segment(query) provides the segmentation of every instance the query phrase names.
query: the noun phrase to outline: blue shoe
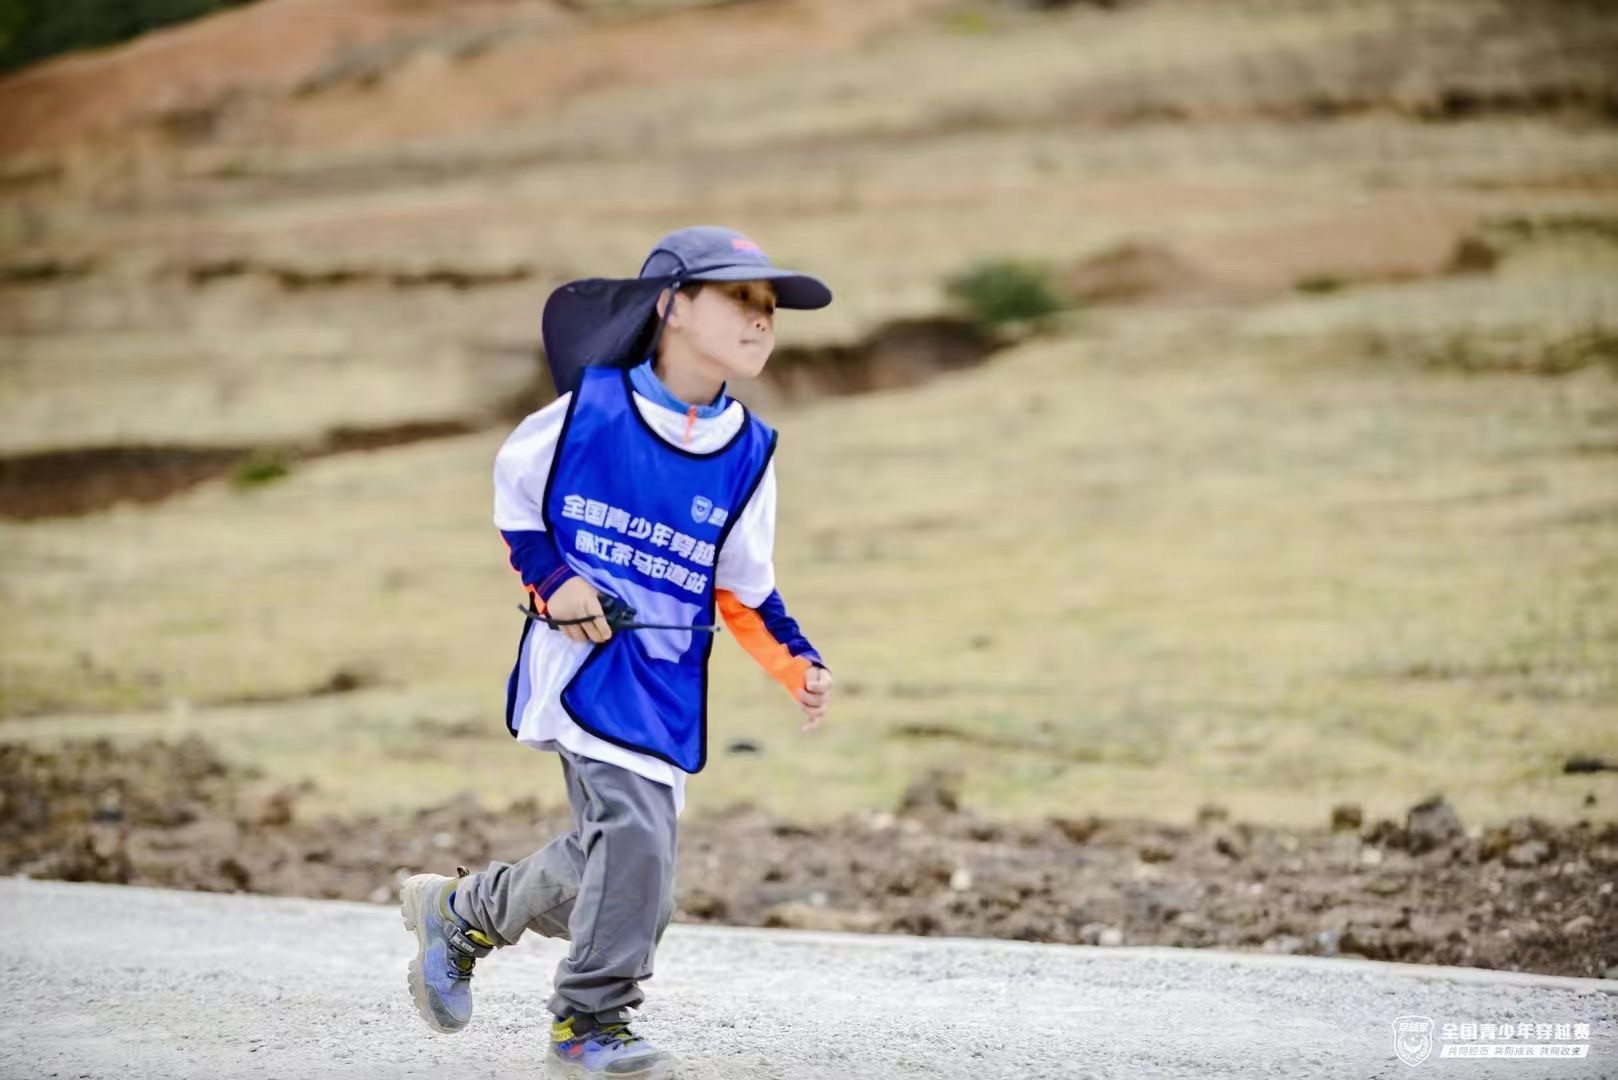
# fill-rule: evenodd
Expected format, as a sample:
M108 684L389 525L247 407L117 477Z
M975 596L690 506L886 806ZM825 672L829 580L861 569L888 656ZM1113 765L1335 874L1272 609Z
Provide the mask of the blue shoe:
M495 943L459 918L450 907L449 899L457 880L434 874L418 874L406 880L401 889L401 911L405 928L418 936L418 955L409 964L408 983L417 1010L433 1029L447 1034L461 1031L473 1015L470 981L476 959L489 954Z
M599 1077L617 1080L666 1080L674 1063L672 1057L629 1030L627 1024L620 1023L583 1027L587 1022L578 1016L553 1021L546 1066L547 1076L556 1080L594 1080Z

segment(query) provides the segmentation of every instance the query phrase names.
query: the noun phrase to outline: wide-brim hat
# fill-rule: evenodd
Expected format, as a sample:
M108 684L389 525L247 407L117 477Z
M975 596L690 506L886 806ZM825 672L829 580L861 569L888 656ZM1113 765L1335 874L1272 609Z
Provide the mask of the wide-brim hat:
M829 287L811 275L773 265L760 246L738 231L718 226L696 226L674 231L656 243L634 279L589 278L559 286L548 299L542 316L542 337L547 360L557 393L573 389L584 366L632 366L646 357L655 347L671 304L661 319L655 317L658 296L693 281L771 281L780 308L819 309L833 301Z

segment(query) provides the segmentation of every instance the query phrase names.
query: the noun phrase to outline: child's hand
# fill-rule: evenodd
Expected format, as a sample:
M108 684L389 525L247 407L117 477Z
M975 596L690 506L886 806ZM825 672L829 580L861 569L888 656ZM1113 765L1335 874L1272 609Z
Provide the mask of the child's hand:
M554 619L561 621L596 616L591 622L557 628L571 640L581 643L603 643L612 637L612 631L604 616L599 595L591 584L582 577L573 576L553 593L546 606L546 613Z
M818 726L826 711L832 680L831 672L823 667L811 666L805 674L805 686L795 696L806 718L801 730L809 732Z

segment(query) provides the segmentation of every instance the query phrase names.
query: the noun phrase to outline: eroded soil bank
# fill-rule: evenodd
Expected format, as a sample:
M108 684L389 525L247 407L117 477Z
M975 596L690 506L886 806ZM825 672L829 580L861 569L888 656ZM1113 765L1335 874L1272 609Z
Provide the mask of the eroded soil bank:
M1318 829L1291 830L1231 822L1210 806L1193 826L1093 817L998 823L962 807L947 776L918 778L895 811L852 816L824 826L802 826L749 807L690 815L682 823L678 915L683 921L940 935L984 936L1067 943L1205 946L1618 977L1618 920L1613 917L1618 869L1618 824L1583 821L1564 828L1526 817L1479 829L1466 827L1441 800L1413 807L1405 822L1363 821L1346 805ZM466 798L398 817L305 820L298 807L308 788L273 788L252 772L225 763L205 741L193 738L178 743L85 741L48 748L0 744L0 871L40 877L389 902L407 875L520 858L565 827L565 811L529 800L491 811Z

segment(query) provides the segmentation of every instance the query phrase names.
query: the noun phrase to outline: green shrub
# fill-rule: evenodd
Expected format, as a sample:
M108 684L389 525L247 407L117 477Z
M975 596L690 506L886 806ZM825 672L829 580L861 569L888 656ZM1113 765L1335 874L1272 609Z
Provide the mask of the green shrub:
M1051 283L1048 270L1039 264L1015 260L995 260L977 264L946 280L946 293L972 317L987 325L1042 319L1062 310L1065 305Z
M972 36L984 34L992 30L994 26L987 12L979 8L955 8L944 13L942 20L945 28L955 33Z
M1307 276L1295 282L1294 287L1297 292L1314 295L1326 294L1336 292L1346 287L1347 283L1342 277L1325 273L1320 273Z
M272 449L260 449L250 453L238 462L232 472L232 483L239 489L250 489L278 481L291 473L291 461L284 451Z
M252 0L0 0L0 72L15 69L63 52L108 45L127 40L151 29L193 19L217 10L240 5Z

